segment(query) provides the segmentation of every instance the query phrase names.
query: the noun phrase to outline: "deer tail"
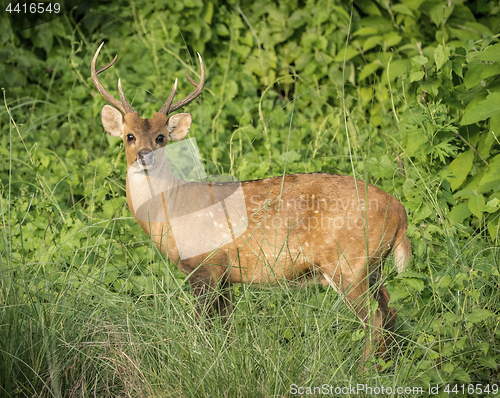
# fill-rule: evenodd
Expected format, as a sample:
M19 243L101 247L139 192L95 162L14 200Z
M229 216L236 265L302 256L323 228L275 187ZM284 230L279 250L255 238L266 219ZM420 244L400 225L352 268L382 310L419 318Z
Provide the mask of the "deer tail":
M409 240L406 235L407 223L407 217L406 212L403 206L401 206L400 213L400 227L398 230L396 238L396 246L394 250L395 262L398 273L400 273L406 270L411 260L412 256L411 245Z

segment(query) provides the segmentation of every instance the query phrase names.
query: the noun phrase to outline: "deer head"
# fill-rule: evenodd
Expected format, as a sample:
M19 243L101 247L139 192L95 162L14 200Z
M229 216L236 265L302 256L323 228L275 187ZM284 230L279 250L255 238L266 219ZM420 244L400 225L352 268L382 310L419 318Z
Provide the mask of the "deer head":
M128 167L146 168L151 166L155 163L154 151L163 148L170 140L177 141L183 139L188 133L193 119L190 113L181 113L168 116L173 112L188 104L202 93L205 82L205 71L203 62L199 52L198 54L201 70L201 81L197 83L185 72L192 85L196 87L195 91L183 99L172 104L177 88L177 78L169 96L158 112L154 114L153 119L141 118L132 107L126 98L122 88L120 80L118 80L118 89L120 100L116 99L103 87L98 78L99 74L109 68L115 63L117 56L107 65L96 71L96 62L103 44L102 42L94 56L91 65L91 74L93 83L104 98L113 106L105 105L102 110L102 122L105 130L112 136L122 138L125 144L127 163Z

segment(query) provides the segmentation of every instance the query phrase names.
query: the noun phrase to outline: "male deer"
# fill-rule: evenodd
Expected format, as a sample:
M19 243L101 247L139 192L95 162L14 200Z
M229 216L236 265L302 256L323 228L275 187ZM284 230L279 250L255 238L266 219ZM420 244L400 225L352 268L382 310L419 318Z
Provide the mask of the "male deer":
M214 183L181 181L170 172L169 163L163 154L168 141L180 141L189 133L192 117L187 113L169 114L194 100L202 91L205 83L205 69L200 55L201 79L198 84L186 73L189 80L196 88L189 96L172 104L177 85L177 79L167 100L152 119L140 118L126 99L119 79L118 83L119 101L110 95L98 80L98 74L112 66L117 56L106 66L96 71L96 63L102 43L91 62L92 80L99 92L113 107L105 105L102 110L103 127L110 135L122 138L125 144L128 169L126 191L128 205L138 223L160 249L188 275L194 294L198 299L197 314L201 315L204 309L225 316L231 307L231 296L227 287L233 283L260 284L285 280L292 281L313 278L339 292L364 325L372 324L379 354L387 349L382 329L393 331L397 312L388 307L389 295L385 287L377 283L381 267L389 253L394 252L398 272L404 270L411 258L411 246L406 236L407 218L404 206L394 197L373 186L350 177L323 173L297 174L251 181ZM371 318L368 309L370 295L378 301L378 307ZM369 354L371 346L367 343L365 357Z

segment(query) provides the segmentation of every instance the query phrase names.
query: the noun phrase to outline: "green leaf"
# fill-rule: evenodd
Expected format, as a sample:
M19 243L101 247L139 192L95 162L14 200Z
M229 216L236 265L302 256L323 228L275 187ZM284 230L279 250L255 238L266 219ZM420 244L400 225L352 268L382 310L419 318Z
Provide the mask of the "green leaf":
M489 201L488 201L483 209L483 212L493 213L497 211L499 209L500 205L500 201L498 198L494 198Z
M353 37L360 36L370 36L374 35L378 33L378 31L376 28L372 27L362 27L353 34Z
M500 74L500 64L494 64L484 63L475 59L469 63L469 67L466 73L465 72L464 82L466 89L469 89L479 85L485 85L487 78Z
M451 312L445 312L447 313L443 313L443 320L445 325L449 325L454 326L452 325L459 321L461 320L461 316L458 315Z
M394 12L398 13L413 17L414 15L410 8L407 5L403 4L394 4L390 7Z
M226 37L230 35L230 34L229 30L225 24L220 23L215 26L215 29L218 36L221 36Z
M479 186L483 186L491 182L497 181L500 180L500 155L496 155L490 162L487 170L483 176L479 185Z
M401 42L402 38L403 37L396 32L391 32L389 33L384 35L383 37L384 45L388 48L394 47L395 46Z
M453 61L452 63L452 67L453 73L454 71L456 75L461 77L462 79L463 77L463 65L461 62Z
M292 13L292 15L288 18L287 23L289 27L295 29L307 23L311 14L308 13L304 10L297 10Z
M51 49L53 44L53 40L54 36L52 32L48 27L48 24L43 24L35 28L36 33L33 37L33 42L36 47L42 48L48 53Z
M397 289L393 291L392 291L390 295L390 300L389 305L397 302L404 299L410 295L410 291L409 293L408 289Z
M468 203L462 203L458 205L453 207L449 214L449 219L453 222L459 224L469 217L472 213L469 208Z
M417 71L419 72L415 72L411 73L410 78L410 80L411 82L420 81L422 80L425 74L423 71Z
M449 47L445 47L440 44L436 49L434 52L434 54L436 65L437 70L439 71L444 64L446 63L449 58L450 54L450 50Z
M488 37L488 36L492 36L494 35L492 31L487 27L483 24L473 21L468 21L463 24L464 25L466 29L461 28L463 29L461 30L468 30L472 31L477 35L484 39ZM486 32L486 37L485 35Z
M454 144L452 143L453 139L450 137L444 139L432 148L428 150L428 154L434 152L435 156L436 154L442 162L445 163L447 157L451 157L453 155L456 148Z
M232 100L238 93L238 86L237 82L233 80L230 80L226 82L225 91L225 99L228 100Z
M382 15L381 12L375 3L369 0L357 0L355 4L365 13L369 15L375 15L379 16Z
M214 7L212 2L210 1L208 2L206 2L205 8L205 12L204 19L207 24L211 24L213 16L214 11Z
M332 12L334 12L338 17L339 15L343 17L346 22L350 21L351 19L350 15L349 14L343 7L337 6L332 6Z
M428 60L428 58L422 55L420 55L413 57L411 60L420 65L424 65L427 64Z
M419 210L415 212L415 216L414 220L417 222L418 221L423 220L428 217L434 213L430 206L426 203L424 203L419 209Z
M500 137L500 114L495 114L497 115L492 116L490 120L490 129L493 134L492 133L493 138L498 137L496 138Z
M489 61L500 62L500 44L494 44L496 45L489 46L478 56L475 58L484 61Z
M406 197L410 197L416 184L414 180L410 178L409 178L407 179L406 179L403 185L403 191Z
M462 368L458 367L454 370L454 371L452 375L449 377L451 377L455 380L460 381L466 383L470 383L471 379L468 373L463 370Z
M489 356L481 356L478 358L478 362L482 365L489 368L496 370L498 366L494 358L493 357L488 355Z
M403 73L407 71L410 65L410 61L407 59L401 59L397 60L393 60L387 67L389 68L389 78L391 82L395 80L398 76L402 75ZM384 70L383 77L383 83L386 83L387 75L387 74Z
M500 113L490 118L490 127L491 131L490 131L485 134L481 135L480 139L477 145L478 152L486 159L490 156L490 151L492 147L496 142L495 135L493 131L492 125L496 125L496 120L494 123L492 119L500 119Z
M425 279L429 276L426 274L414 271L405 271L399 274L394 278L397 279L414 278L421 279Z
M290 150L287 152L285 152L279 156L280 160L284 162L290 163L295 162L301 159L301 156L294 150Z
M466 314L466 318L467 322L474 323L472 324L478 323L494 315L492 312L486 309L478 308L474 308L470 313Z
M483 210L485 206L485 200L483 195L479 194L474 196L473 196L469 199L468 203L470 211L480 220L482 220L482 216Z
M452 13L454 9L454 6L449 6L448 7L448 3L444 3L439 1L439 2L430 9L429 13L433 22L439 27L441 24L445 23L447 19ZM453 3L449 3L450 5Z
M365 79L369 76L376 72L379 68L382 68L381 62L377 60L364 66L359 76L359 81L361 81Z
M365 52L379 45L383 44L383 41L381 36L370 36L372 37L368 37L364 42L362 46L363 51Z
M338 62L347 61L353 58L358 55L359 55L359 50L356 49L349 46L346 50L343 48L339 50L335 58L335 62Z
M474 40L470 39L466 39L468 40L464 40L463 44L464 48L466 51L466 53L469 53L474 47Z
M357 341L361 340L365 338L366 333L364 329L359 329L355 331L351 336L352 341Z
M493 220L488 222L487 228L490 235L492 239L496 239L498 235L499 230L500 218L500 214L496 213L498 214L496 214L492 216Z
M455 365L451 363L445 363L443 366L443 370L447 375L451 374L455 367ZM448 346L445 345L445 349L448 348L447 353L446 355L450 355L454 352L453 351L451 344ZM442 356L444 353L444 348L441 352Z
M451 189L454 191L460 187L467 177L473 165L474 153L470 150L459 155L456 159L451 162L449 166L449 170L453 173L454 178L452 177L448 177L448 181L450 182Z
M491 117L500 113L500 92L493 92L489 94L485 100L477 102L472 107L467 107L462 117L461 121L461 125L467 125L481 121Z
M446 276L440 278L437 280L438 284L437 286L440 288L445 288L450 287L453 281L450 275L444 275Z

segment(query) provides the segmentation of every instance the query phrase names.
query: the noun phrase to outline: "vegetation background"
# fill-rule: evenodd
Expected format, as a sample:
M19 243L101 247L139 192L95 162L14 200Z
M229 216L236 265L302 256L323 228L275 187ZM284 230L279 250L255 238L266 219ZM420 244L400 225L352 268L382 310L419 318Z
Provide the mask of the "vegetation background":
M302 387L364 385L392 390L384 396L427 396L429 386L438 387L440 396L498 396L500 349L499 276L500 156L500 9L498 1L386 0L274 0L92 1L67 2L60 18L13 34L4 8L0 16L0 85L3 94L0 115L1 240L0 265L0 397L82 397L87 396L154 397L270 397L293 396L292 383ZM240 180L301 172L324 172L354 175L398 197L407 208L414 259L409 271L397 276L390 259L383 275L399 317L391 359L372 359L367 371L361 371L365 332L333 290L313 285L301 290L234 287L238 305L228 328L216 323L208 333L193 318L193 300L184 276L158 251L132 218L125 200L126 165L122 142L105 134L99 119L104 102L90 80L90 60L102 41L106 41L99 63L106 64L118 53L118 62L100 79L113 95L120 77L128 98L143 117L151 117L165 100L176 77L179 81L179 99L192 89L182 69L194 76L200 71L194 53L202 54L209 75L202 99L187 106L194 119L191 135L196 137L209 174L231 174ZM371 396L362 392L346 396ZM399 394L396 387L409 387Z

